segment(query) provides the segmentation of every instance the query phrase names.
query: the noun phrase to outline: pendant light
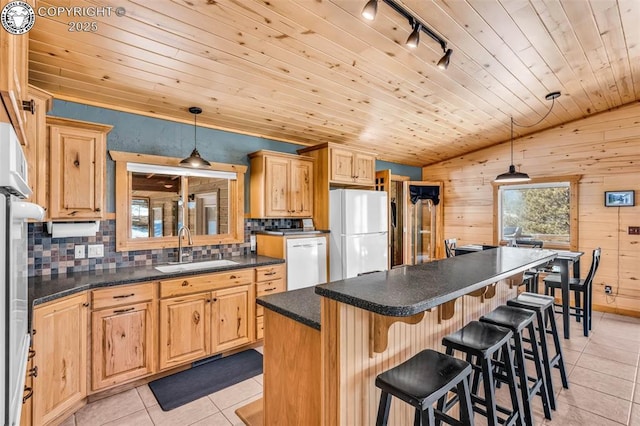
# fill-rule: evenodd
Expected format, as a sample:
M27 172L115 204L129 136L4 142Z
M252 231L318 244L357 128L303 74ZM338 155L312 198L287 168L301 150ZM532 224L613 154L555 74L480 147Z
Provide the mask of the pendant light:
M194 148L189 157L186 158L180 161L179 165L183 167L200 168L205 168L210 167L211 163L201 157L197 149L197 143L196 134L197 130L196 121L198 114L202 113L202 109L198 107L190 107L189 110L190 113L194 114Z
M527 128L535 126L542 122L551 112L555 103L555 100L562 95L559 91L548 93L544 98L548 101L553 101L547 113L536 122L529 125L525 125L514 123L513 115L511 116L510 139L511 161L508 172L498 175L493 182L502 183L510 183L527 182L531 180L528 174L516 171L513 162L513 128L514 124L518 126Z
M508 172L501 174L496 177L495 182L504 183L509 183L526 182L532 179L525 173L517 172L513 163L513 129L514 121L512 116L511 118L511 138L510 142L511 152L511 161Z

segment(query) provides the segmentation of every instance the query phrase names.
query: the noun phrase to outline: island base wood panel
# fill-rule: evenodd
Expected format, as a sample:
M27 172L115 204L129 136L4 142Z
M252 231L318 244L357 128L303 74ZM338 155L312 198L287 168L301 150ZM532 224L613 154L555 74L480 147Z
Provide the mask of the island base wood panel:
M489 312L516 295L517 287L510 287L505 279L496 284L496 295L491 298L483 298L466 295L456 300L452 319L438 321L438 308L425 313L424 320L414 325L396 321L388 330L388 348L383 352L370 355L369 349L370 339L369 333L371 312L325 298L322 299L322 379L323 399L322 426L375 424L380 395L380 390L375 387L375 376L404 361L424 349L430 348L443 352L442 337L461 328L467 322ZM414 408L395 399L392 404L388 424L397 426L413 424ZM265 345L265 359L273 355L268 353ZM265 393L269 385L265 374Z
M320 425L321 409L321 364L320 331L312 328L268 309L265 309L264 321L265 325L264 354L264 424L272 426L279 425L305 425L309 426Z

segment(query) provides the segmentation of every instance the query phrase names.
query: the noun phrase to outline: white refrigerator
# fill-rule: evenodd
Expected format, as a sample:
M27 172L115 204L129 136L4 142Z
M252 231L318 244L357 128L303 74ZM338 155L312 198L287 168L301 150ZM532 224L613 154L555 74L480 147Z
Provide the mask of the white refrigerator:
M378 271L388 270L388 230L387 193L382 191L359 190L353 189L335 189L330 191L330 280L334 281L353 277L366 273Z

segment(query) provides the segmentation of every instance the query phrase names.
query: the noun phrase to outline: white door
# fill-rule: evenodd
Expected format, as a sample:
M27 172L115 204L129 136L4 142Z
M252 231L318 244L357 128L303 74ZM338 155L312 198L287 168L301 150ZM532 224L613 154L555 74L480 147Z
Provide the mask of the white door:
M388 224L387 209L387 193L380 191L358 190L344 190L343 209L342 213L344 222L343 230L342 231L344 235L350 235L372 233L386 232Z
M342 265L343 275L342 279L351 278L359 275L365 273L387 270L388 260L387 232L379 232L381 233L366 234L342 237L343 247Z

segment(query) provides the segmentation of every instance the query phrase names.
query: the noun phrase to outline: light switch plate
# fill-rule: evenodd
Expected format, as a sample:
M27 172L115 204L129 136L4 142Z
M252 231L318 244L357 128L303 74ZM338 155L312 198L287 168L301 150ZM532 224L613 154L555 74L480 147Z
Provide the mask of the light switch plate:
M77 259L84 259L85 257L85 246L83 245L75 245L74 248L74 258Z
M93 245L88 245L88 258L100 258L104 257L104 245L102 244L95 244Z

